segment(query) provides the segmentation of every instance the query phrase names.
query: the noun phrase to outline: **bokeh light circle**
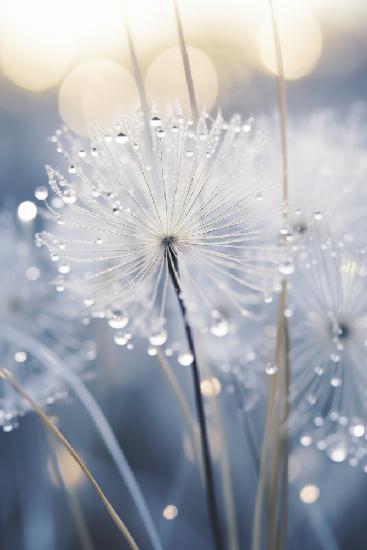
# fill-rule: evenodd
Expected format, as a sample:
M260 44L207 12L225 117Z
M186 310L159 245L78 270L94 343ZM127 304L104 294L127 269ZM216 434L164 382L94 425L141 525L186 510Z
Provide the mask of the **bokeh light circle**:
M22 0L13 0L7 3L1 14L0 41L0 63L3 73L14 83L19 86L32 91L41 91L56 85L62 78L72 61L75 53L75 45L70 32L60 32L65 18L65 11L62 3L48 2L44 0L34 0L30 2Z
M181 56L179 48L169 48L155 58L147 70L145 81L148 98L164 110L168 104L179 100L186 114L190 113L190 106L187 87L185 77ZM208 111L213 106L216 100L218 92L218 77L216 69L213 63L207 55L196 48L188 47L188 52L196 96L199 109L203 109L205 107Z
M317 64L320 58L322 50L322 36L320 26L317 20L308 10L301 8L299 4L293 6L288 4L280 4L277 17L283 57L285 79L294 80L304 77L310 73ZM271 21L269 17L259 28L257 42L257 46L259 59L264 69L273 74L277 73L273 32Z
M88 135L88 124L94 124L109 125L113 123L116 116L121 113L131 115L139 105L136 87L130 72L114 61L103 59L98 59L84 62L78 65L67 74L60 87L59 94L59 111L66 124L76 132L82 135Z

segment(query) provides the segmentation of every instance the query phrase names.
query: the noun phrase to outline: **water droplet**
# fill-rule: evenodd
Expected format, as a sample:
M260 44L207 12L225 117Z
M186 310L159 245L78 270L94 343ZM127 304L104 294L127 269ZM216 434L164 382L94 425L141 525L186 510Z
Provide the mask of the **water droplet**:
M167 339L167 333L165 329L160 330L162 331L156 333L151 336L150 335L149 342L154 346L160 346L166 343Z
M127 135L125 133L121 132L119 132L116 136L115 140L116 140L117 143L122 144L127 143L128 139L129 139Z
M326 452L330 459L334 462L340 463L345 461L348 455L348 449L345 441L343 437L342 438L338 433L328 437L327 447Z
M356 419L354 419L351 423L349 427L349 433L355 437L360 438L364 436L366 430L364 425L360 420Z
M270 362L268 362L265 369L267 374L272 375L276 373L277 371L277 365L274 364Z
M165 130L162 128L158 128L156 132L156 134L159 138L163 138L166 134Z
M156 348L152 347L149 347L147 351L148 355L151 356L155 356L157 355L157 351Z
M183 353L178 356L178 361L180 365L184 366L188 366L192 364L194 359L193 355L190 353Z
M69 265L63 264L58 267L58 271L63 274L68 274L70 272L71 268Z
M71 164L68 169L68 172L71 174L75 174L77 170L75 166L76 165Z
M122 346L124 346L128 343L128 339L125 334L121 333L117 333L114 337L114 341L117 345Z
M314 219L319 221L320 220L322 219L322 215L320 211L316 211L314 214Z
M48 188L45 186L39 186L35 189L35 193L34 194L36 199L39 200L45 200L48 196Z
M77 199L77 195L75 190L72 188L67 188L63 193L63 199L66 204L71 204L75 203Z
M309 434L305 434L300 437L300 442L302 446L307 447L311 445L312 443L312 438Z
M210 332L215 336L220 337L222 337L228 334L229 330L229 324L225 317L219 312L219 311L215 310L211 312L212 319L212 323L210 328Z
M128 324L129 318L120 311L114 311L113 313L112 311L112 316L108 319L108 323L112 328L117 329L121 329L125 327Z
M294 271L294 264L292 259L289 258L285 260L279 265L279 272L284 275L288 275L293 273Z
M152 127L159 127L161 124L161 119L157 116L153 116L150 122Z
M94 300L90 298L86 298L85 300L84 298L84 303L87 307L91 307L94 303Z
M14 355L14 360L18 363L24 363L27 359L27 353L23 351L17 351Z
M193 151L189 150L188 149L185 153L185 155L187 158L191 158L193 155L194 154Z

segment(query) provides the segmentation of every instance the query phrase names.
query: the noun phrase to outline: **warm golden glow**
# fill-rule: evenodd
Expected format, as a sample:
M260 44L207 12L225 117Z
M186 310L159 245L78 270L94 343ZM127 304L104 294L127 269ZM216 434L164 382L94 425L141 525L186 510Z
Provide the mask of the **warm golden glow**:
M62 117L69 127L81 135L88 135L88 124L94 123L104 125L109 125L113 123L116 116L120 113L131 115L138 106L138 94L131 74L120 65L110 60L102 60L98 59L82 63L73 69L65 78L59 90L59 110Z
M176 506L171 504L165 507L162 513L163 517L168 520L172 520L176 518L178 514L178 510Z
M318 63L322 50L322 36L320 27L317 20L312 14L302 3L278 2L275 3L283 56L285 77L290 80L302 78L310 73ZM277 72L276 66L274 40L272 26L269 15L259 27L257 42L258 52L261 63L266 70L274 74Z
M58 467L64 484L68 487L73 487L78 485L83 481L84 477L83 473L78 465L75 461L65 449L61 449L57 454ZM58 478L55 472L53 462L49 459L48 466L48 470L50 478L54 485L58 485Z
M67 32L67 23L66 19L69 15L62 2L57 3L46 0L11 0L4 3L1 7L0 50L0 62L2 70L9 79L19 86L34 91L40 91L53 86L59 82L72 61L75 53L75 46L71 32Z
M183 106L186 113L190 113L190 107L186 82L180 54L179 48L172 48L165 51L154 60L149 67L145 79L148 96L152 102L156 102L163 111L167 104L179 100ZM218 91L218 81L217 72L214 65L207 55L195 48L189 47L188 51L199 110L205 107L209 110L214 104L216 100Z
M210 377L210 378L202 380L201 385L201 393L206 397L211 397L215 396L219 394L221 390L221 385L219 380L215 377Z
M320 491L318 486L313 484L309 484L304 486L303 486L299 494L301 501L302 501L307 504L311 504L316 502L319 498L320 495Z

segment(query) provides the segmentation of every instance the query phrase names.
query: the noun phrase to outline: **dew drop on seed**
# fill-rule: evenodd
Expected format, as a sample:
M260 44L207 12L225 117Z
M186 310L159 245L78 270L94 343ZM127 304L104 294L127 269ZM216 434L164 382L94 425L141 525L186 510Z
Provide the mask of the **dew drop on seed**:
M121 132L119 132L116 136L115 140L116 140L117 143L122 144L127 143L128 139L128 137L125 133Z
M229 324L225 317L219 312L219 311L215 310L211 312L212 319L212 323L210 327L210 331L213 335L218 337L222 337L228 334L229 330Z
M344 440L340 438L338 434L335 434L332 438L327 447L326 452L329 458L334 462L340 463L346 460L348 454L348 450Z
M293 260L289 259L285 260L279 265L279 272L284 275L288 275L293 273L294 271L294 265Z
M269 362L268 364L267 362L266 368L265 370L267 374L272 375L274 375L277 371L277 366L274 364Z
M122 346L124 346L128 343L128 339L125 334L121 333L117 333L114 337L114 341L117 345Z
M63 193L63 199L66 204L71 204L75 203L77 199L77 195L74 189L70 188L67 188Z
M153 116L150 122L152 127L157 127L161 125L161 119L157 116Z
M108 323L112 328L117 329L121 329L125 327L128 324L129 318L121 312L113 312L112 316L108 319Z
M167 334L166 330L162 329L161 331L154 334L150 336L149 341L152 346L160 346L166 343L167 339Z
M34 194L36 199L39 200L45 200L48 196L48 188L45 186L39 186L35 189L35 193Z
M188 366L192 364L194 359L193 355L190 353L183 353L178 356L178 361L180 365L184 366Z

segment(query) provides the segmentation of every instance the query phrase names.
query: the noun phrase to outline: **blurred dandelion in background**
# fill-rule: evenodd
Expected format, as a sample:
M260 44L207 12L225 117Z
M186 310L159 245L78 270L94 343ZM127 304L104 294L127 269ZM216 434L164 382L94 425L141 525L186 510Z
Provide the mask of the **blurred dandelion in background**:
M21 380L36 401L41 405L50 405L55 401L67 397L67 387L35 353L33 349L29 349L29 341L33 342L36 350L42 345L51 348L53 352L66 360L70 368L88 376L88 362L96 359L96 347L94 341L82 338L85 327L78 311L72 301L55 296L55 288L49 284L50 269L38 251L34 248L32 236L27 229L18 226L10 214L5 212L1 216L0 222L3 241L1 249L2 262L1 281L1 314L3 326L1 342L1 362L17 379ZM26 412L25 404L3 385L1 403L1 425L5 431L11 431L17 424L17 418ZM21 220L29 221L36 207L32 202L33 208L22 203L17 211Z

